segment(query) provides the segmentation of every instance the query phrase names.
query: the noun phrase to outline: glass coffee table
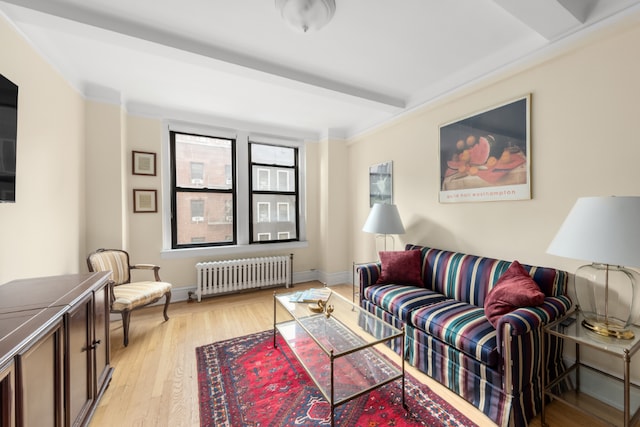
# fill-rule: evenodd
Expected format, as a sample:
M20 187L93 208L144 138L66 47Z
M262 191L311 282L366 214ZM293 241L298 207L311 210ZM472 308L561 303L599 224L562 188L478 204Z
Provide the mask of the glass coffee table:
M299 293L292 292L280 294L274 293L274 347L277 347L276 339L278 331L293 352L331 407L331 423L333 427L336 407L395 380L402 380L402 405L407 409L405 401L404 330L395 327L355 305L351 301L332 291L323 307L307 302L294 302ZM386 358L374 347L396 339L401 351L402 366L398 366ZM284 308L292 319L277 322L277 305Z

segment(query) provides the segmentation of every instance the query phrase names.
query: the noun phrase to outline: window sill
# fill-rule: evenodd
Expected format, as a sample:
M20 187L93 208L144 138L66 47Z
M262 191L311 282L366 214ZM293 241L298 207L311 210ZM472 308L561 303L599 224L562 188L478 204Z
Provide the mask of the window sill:
M191 258L206 256L216 256L235 255L252 254L264 252L270 252L303 248L308 247L308 241L300 241L298 242L293 242L266 244L242 245L227 246L200 248L170 249L165 249L161 251L161 258L166 259Z

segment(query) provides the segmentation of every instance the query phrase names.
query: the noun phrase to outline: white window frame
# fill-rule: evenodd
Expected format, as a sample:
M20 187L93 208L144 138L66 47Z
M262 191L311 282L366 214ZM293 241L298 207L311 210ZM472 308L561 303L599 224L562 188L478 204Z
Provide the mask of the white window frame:
M227 127L217 127L171 120L167 120L163 122L161 162L162 178L162 199L161 204L162 210L163 248L160 256L165 259L186 258L205 256L219 256L249 254L259 252L269 252L309 247L306 238L306 154L304 137L275 137ZM239 225L237 233L237 244L211 247L172 249L171 244L171 184L169 131L208 135L214 137L236 139L237 182L236 220ZM249 227L249 173L247 169L249 153L249 141L255 142L288 146L298 148L299 162L298 169L299 181L299 210L298 214L299 228L299 240L279 243L263 244L250 244ZM273 135L273 129L268 134Z

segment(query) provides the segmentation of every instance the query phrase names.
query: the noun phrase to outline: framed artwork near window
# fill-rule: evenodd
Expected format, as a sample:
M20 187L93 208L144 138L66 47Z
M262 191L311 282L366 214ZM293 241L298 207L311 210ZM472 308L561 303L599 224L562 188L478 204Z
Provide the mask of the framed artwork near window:
M132 173L135 175L141 175L156 176L156 154L151 152L132 151Z
M531 199L531 181L530 102L531 94L524 96L450 123L440 126L439 132L440 168L440 181L439 202L446 203L517 200Z
M370 208L376 203L382 203L393 204L392 186L392 161L382 163L370 166L369 171L370 199Z
M153 213L157 212L157 190L153 189L134 189L133 193L134 213Z

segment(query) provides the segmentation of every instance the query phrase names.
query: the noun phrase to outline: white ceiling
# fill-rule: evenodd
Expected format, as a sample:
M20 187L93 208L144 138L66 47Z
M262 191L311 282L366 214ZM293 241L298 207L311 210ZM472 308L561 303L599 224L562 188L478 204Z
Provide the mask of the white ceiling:
M282 21L271 0L0 0L0 12L81 92L89 98L122 103L131 113L191 117L214 122L257 126L307 138L333 137L346 139L483 78L534 59L625 19L640 17L640 0L336 0L337 9L333 20L317 33L295 33Z

